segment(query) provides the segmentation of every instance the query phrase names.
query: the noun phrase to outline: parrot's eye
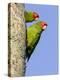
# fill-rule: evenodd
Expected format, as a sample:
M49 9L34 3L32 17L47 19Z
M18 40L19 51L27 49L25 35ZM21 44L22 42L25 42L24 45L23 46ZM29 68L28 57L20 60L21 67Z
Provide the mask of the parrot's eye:
M43 30L46 29L47 25L48 26L46 22L42 22L41 25Z
M38 20L39 16L36 12L33 12L33 18L36 20Z

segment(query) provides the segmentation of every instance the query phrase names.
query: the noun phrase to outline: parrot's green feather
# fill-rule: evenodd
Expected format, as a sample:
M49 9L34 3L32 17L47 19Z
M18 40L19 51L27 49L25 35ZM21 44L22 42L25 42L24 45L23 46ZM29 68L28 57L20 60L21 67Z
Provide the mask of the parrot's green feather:
M38 22L36 23L31 26L27 28L27 55L28 61L30 57L36 46L38 42L42 32L43 31L42 28L41 28L39 23L41 22Z
M25 19L26 22L30 22L34 21L34 19L32 15L33 12L29 11L30 12L25 11L24 13Z

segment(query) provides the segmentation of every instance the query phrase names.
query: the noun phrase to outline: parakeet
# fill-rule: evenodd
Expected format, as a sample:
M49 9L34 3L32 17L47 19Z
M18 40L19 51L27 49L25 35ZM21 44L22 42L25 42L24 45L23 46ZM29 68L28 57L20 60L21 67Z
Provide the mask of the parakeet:
M39 17L38 13L30 11L25 11L24 14L25 18L25 22L31 22L37 20Z
M34 24L27 28L27 48L26 52L27 50L26 55L27 60L28 62L30 58L39 40L43 31L44 31L47 26L47 23L43 21L38 21L38 22Z

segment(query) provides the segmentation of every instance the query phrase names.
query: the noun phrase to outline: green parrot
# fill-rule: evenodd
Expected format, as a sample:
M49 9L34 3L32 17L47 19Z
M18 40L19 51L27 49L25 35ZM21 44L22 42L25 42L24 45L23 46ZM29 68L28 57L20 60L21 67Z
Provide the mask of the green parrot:
M26 56L28 62L36 46L37 45L42 33L45 29L47 27L47 23L43 21L38 21L38 22L34 24L27 28L27 43Z
M24 12L25 20L26 24L27 22L31 22L37 20L38 20L39 16L38 13L30 11L26 11Z

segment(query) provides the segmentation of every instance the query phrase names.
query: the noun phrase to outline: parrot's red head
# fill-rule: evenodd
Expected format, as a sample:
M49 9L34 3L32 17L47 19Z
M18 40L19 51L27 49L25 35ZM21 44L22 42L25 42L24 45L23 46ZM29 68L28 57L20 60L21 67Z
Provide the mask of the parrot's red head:
M44 31L48 25L47 24L47 23L42 21L40 24L40 26L41 26Z
M36 12L33 12L33 16L34 20L38 20L39 16Z

